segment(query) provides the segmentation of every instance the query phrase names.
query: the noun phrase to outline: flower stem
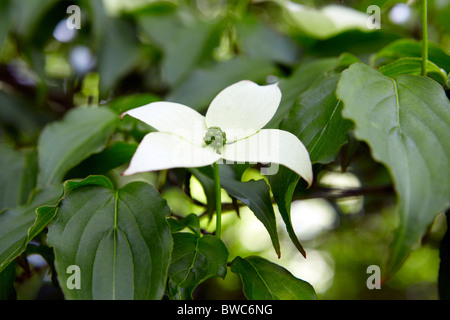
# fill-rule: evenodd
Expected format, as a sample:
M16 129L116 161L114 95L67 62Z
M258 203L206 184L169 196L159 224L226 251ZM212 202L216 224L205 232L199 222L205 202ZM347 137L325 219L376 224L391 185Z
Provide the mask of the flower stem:
M422 34L423 32L422 39L423 43L422 44L422 75L425 76L427 75L428 50L428 42L427 21L427 0L422 0Z
M220 182L219 169L219 165L216 161L213 165L214 183L215 187L216 205L216 235L219 239L221 236L221 191Z

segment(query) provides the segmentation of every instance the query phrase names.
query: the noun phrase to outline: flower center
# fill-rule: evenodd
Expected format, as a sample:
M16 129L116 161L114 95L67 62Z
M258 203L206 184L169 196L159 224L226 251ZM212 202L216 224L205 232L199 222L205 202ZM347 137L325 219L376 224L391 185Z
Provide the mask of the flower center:
M204 137L203 140L205 141L206 145L212 146L219 154L219 149L223 147L224 144L225 146L226 140L226 133L221 130L220 128L216 127L210 127L206 132Z

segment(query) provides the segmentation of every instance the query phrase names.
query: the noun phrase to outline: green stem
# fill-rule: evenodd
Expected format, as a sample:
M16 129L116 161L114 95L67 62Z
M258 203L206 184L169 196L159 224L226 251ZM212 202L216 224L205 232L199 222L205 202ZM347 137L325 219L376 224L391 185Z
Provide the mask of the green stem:
M221 236L221 191L220 182L219 169L219 165L216 161L213 165L214 181L215 186L216 206L216 235L219 239Z
M423 32L422 39L423 43L422 48L422 75L425 76L427 75L427 71L428 51L428 42L427 21L427 0L422 0L422 34Z

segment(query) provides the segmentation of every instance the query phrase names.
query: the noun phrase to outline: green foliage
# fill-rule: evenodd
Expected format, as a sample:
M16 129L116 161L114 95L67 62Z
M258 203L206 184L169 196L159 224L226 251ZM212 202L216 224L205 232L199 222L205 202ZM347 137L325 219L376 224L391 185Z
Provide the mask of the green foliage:
M168 277L168 296L172 299L192 299L192 293L199 284L211 277L225 277L227 268L226 266L228 255L227 249L220 239L211 235L204 235L180 232L173 235L174 243L171 262Z
M236 257L232 263L232 271L239 274L242 277L244 285L244 292L248 299L253 300L312 300L317 298L314 290L310 284L302 280L296 278L285 269L260 257L251 256L244 259L240 257Z
M441 86L434 81L424 77L409 75L400 75L390 78L363 64L354 64L342 74L337 93L338 97L346 104L343 115L353 120L356 124L355 134L358 139L365 141L370 145L374 158L390 168L398 195L398 203L400 218L399 228L394 239L386 272L388 277L397 270L413 246L420 238L436 215L448 207L450 196L450 162L450 103Z
M48 239L49 245L55 249L55 264L58 278L67 299L160 299L164 293L165 281L173 242L166 219L169 213L169 208L154 188L142 182L133 182L115 191L109 179L98 177L90 177L84 181L66 184L66 195L59 206L58 213L49 230ZM69 276L66 270L73 265L77 265L83 272L81 279L80 290L72 290L66 286Z
M1 0L0 11L0 299L47 298L38 290L48 284L64 299L195 299L199 298L296 299L326 299L417 298L449 298L449 252L448 209L450 205L450 27L448 21L450 5L429 1L429 33L427 71L423 73L420 1L409 6L413 13L407 23L397 24L390 19L391 8L401 1L296 1L303 9L285 1L222 1L219 6L207 1L111 1ZM220 240L215 234L214 221L217 202L212 167L180 168L122 176L143 137L155 129L130 117L121 118L122 112L157 101L182 103L204 114L215 95L230 84L246 79L262 84L277 82L282 93L280 107L265 128L287 130L304 142L313 164L314 180L310 188L296 173L281 165L276 175L261 175L263 164L220 164L223 228ZM383 274L382 290L369 290L366 285L368 265L379 265ZM78 5L82 13L81 29L69 30L64 27L70 4ZM366 8L373 3L381 7L381 30L368 30ZM74 279L69 271L72 265L81 268L80 289L69 288ZM33 263L33 254L44 257L45 267ZM58 38L56 30L61 26L71 39ZM325 209L333 218L331 223L322 217ZM314 223L323 220L317 233Z

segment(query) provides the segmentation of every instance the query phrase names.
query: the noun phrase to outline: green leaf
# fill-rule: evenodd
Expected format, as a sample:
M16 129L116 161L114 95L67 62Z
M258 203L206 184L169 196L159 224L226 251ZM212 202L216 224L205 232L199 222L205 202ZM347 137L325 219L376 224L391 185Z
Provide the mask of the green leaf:
M418 75L422 74L422 58L410 58L401 58L389 64L381 66L378 70L386 76L392 77L403 74ZM427 61L427 75L431 77L443 85L446 85L447 79L447 75L444 71L431 61Z
M0 124L14 128L15 133L18 134L18 138L22 138L27 142L32 139L34 142L34 138L40 131L49 117L45 116L44 114L37 111L34 106L34 102L30 101L22 96L5 92L6 91L0 90Z
M200 236L201 232L199 219L198 215L194 214L191 214L187 216L180 219L168 219L168 222L171 228L172 235L173 234L181 231L185 228L188 228L197 235Z
M72 169L67 173L66 178L83 178L92 175L97 175L106 174L107 172L124 164L129 163L137 148L137 143L128 143L119 141L106 148L102 151L91 156Z
M293 65L297 62L300 55L300 49L294 41L290 38L274 29L268 25L262 22L255 15L248 15L236 23L236 32L243 50L248 57L253 58L266 59L266 60L289 65Z
M29 197L31 191L34 187L36 183L37 169L37 158L35 153L25 153L0 144L0 167L4 169L0 177L0 210L6 207L13 208L26 203Z
M293 107L289 115L280 125L280 129L288 131L297 136L304 144L309 152L312 163L328 163L335 160L341 147L347 140L347 134L352 125L351 121L343 119L341 115L342 105L335 95L335 91L340 75L335 75L324 79L318 83L312 88L302 93L295 102Z
M139 107L153 102L162 100L157 96L153 94L147 93L143 93L141 94L134 94L117 97L112 100L108 102L108 107L119 115L131 109Z
M31 37L39 28L39 24L42 19L45 15L57 2L57 0L43 0L39 2L31 2L17 1L17 0L12 2L14 18L13 20L15 32L24 41L28 41Z
M396 41L395 41L377 52L377 53L373 58L374 65L379 66L382 64L387 64L401 58L412 57L420 58L422 55L422 42L410 39L401 39ZM428 46L428 59L439 67L444 69L448 74L450 71L450 56L442 47L435 43L429 41Z
M129 73L138 65L141 57L141 51L140 44L136 36L136 33L131 24L124 20L117 18L108 18L105 23L107 27L105 29L105 34L98 53L98 71L100 76L99 89L101 98L110 97L110 91L114 89L118 81Z
M202 237L199 235L188 233L177 233L173 235L174 244L171 263L169 269L168 294L171 299L192 299L192 293L197 286L204 281L212 277L219 277L224 278L227 270L226 265L228 257L228 251L222 241L216 237L211 235L206 235Z
M246 258L237 257L232 261L231 268L232 272L239 274L242 280L245 296L251 300L316 300L316 294L313 287L307 282L293 276L289 271L282 267L257 256L251 256Z
M176 102L186 105L198 111L206 110L209 104L218 93L226 87L243 79L247 79L257 82L263 80L265 81L266 77L275 73L275 67L270 63L265 60L257 59L249 59L241 57L237 57L224 62L220 62L208 68L198 69L194 71L183 81L169 93L165 100Z
M239 200L249 207L249 208L261 222L262 222L269 234L278 257L281 256L280 246L277 229L276 219L270 195L270 189L265 180L253 180L245 182L242 182L236 178L236 174L230 166L226 165L220 165L219 174L220 172L220 183L222 188L231 196ZM211 167L204 167L196 169L198 170L207 177L212 180L213 175Z
M38 144L39 173L38 180L38 186L43 186L61 182L66 172L73 167L92 154L102 150L111 134L118 124L119 119L115 113L105 108L95 108L77 108L72 110L64 117L62 121L51 123L44 129L40 136Z
M339 60L333 57L334 58L323 58L300 64L288 78L284 78L280 80L279 86L282 93L282 99L278 108L274 116L266 126L266 128L278 128L280 122L289 112L294 102L300 94L310 88L314 87L316 83L326 77L329 71L335 68Z
M279 258L281 255L280 246L277 229L276 218L271 200L270 189L265 180L251 180L246 182L242 182L236 179L235 174L232 169L226 166L220 166L220 179L221 187L225 189L229 194L231 196L239 200L249 207L250 209L263 224L268 232L272 241L273 246Z
M382 163L390 170L395 186L400 220L391 248L385 275L390 276L400 267L412 248L416 244L436 215L450 205L450 103L441 86L430 78L408 75L402 75L391 78L385 76L367 65L356 63L344 72L338 85L337 95L344 103L343 116L353 120L356 125L355 134L356 138L367 142L371 149L373 158Z
M52 212L45 210L44 214L39 214L39 208L49 205L56 205L62 194L62 186L50 186L40 191L36 192L27 204L11 209L7 209L0 213L0 271L4 269L5 267L25 250L28 243L50 222L53 217Z
M180 13L177 9L176 4L168 2L154 2L149 4L145 9L138 10L134 13L138 24L142 31L149 39L153 43L162 48L166 48L169 44L171 39L183 28L183 20Z
M50 226L48 236L48 242L55 250L55 264L60 285L67 299L161 299L164 291L172 246L172 239L166 219L169 214L169 207L154 188L144 182L133 182L117 190L112 189L112 184L104 177L89 177L90 181L82 180L69 187L67 194L61 202L56 217ZM71 291L66 284L69 276L66 272L70 265L78 265L81 270L81 289Z
M3 46L3 45L8 35L12 20L10 0L5 0L0 3L0 53Z
M16 276L16 264L13 262L8 265L3 271L0 271L0 300L16 300L17 297L16 292L14 285L15 280Z
M291 240L299 252L306 258L306 252L299 240L292 225L291 217L290 213L292 197L296 187L301 177L293 171L283 166L280 166L277 173L273 175L269 175L268 179L273 195L278 207L278 209L286 227L286 229Z
M341 147L348 140L348 131L352 125L351 121L343 119L341 115L342 105L335 96L335 91L339 75L332 75L327 77L323 77L316 85L304 91L296 100L292 109L288 116L280 123L280 129L288 131L297 136L305 145L310 155L311 163L327 163L335 160ZM290 210L292 197L300 177L296 173L289 169L281 166L276 174L268 177L274 198L277 203L280 214L286 226L289 236L298 250L306 257L306 254L296 235L291 222Z
M222 23L213 22L198 23L187 25L179 30L170 40L164 48L164 57L162 63L162 70L166 80L170 86L174 86L187 77L198 64L211 57L214 49L220 39L218 35L222 28Z

